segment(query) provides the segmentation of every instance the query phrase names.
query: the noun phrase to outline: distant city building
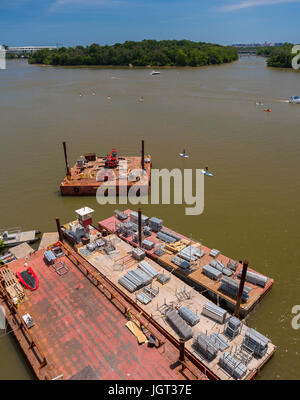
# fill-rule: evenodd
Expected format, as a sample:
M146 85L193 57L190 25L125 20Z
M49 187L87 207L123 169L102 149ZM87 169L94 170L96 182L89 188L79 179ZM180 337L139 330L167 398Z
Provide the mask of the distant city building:
M275 43L266 42L262 43L257 43L239 44L232 44L232 47L265 47L269 46L272 47L279 47L283 45L285 43Z
M39 50L47 49L52 50L56 49L58 47L54 46L20 46L18 47L9 47L7 48L7 52L19 54L24 53L33 53Z

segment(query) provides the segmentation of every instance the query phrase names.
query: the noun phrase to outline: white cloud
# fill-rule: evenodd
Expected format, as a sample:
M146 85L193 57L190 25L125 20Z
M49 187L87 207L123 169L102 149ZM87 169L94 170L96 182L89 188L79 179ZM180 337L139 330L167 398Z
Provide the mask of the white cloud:
M284 4L300 2L300 0L245 0L241 1L226 5L219 8L220 10L225 11L233 11L248 8L260 6Z

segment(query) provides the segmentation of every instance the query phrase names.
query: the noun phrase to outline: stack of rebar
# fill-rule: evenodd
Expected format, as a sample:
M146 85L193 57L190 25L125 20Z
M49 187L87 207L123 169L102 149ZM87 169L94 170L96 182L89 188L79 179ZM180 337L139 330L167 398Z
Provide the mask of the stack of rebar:
M218 351L218 349L211 338L202 332L200 332L194 340L193 345L194 348L200 353L208 360L210 361L214 359L217 355Z
M225 351L221 356L218 363L219 363L220 367L227 371L230 375L236 379L240 379L245 375L247 371L247 367L241 362L233 356L227 351Z
M255 330L251 328L249 328L246 333L242 345L246 350L253 352L253 353L256 357L261 358L267 352L268 346L270 339L269 339Z
M203 308L202 310L202 314L222 324L224 323L227 313L224 309L218 306L211 302L207 302Z

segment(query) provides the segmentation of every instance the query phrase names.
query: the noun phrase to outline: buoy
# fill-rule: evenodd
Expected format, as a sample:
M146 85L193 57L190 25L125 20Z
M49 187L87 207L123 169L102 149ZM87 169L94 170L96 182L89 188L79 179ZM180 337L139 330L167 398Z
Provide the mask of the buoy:
M269 109L264 109L265 112L271 112L271 109L267 108Z

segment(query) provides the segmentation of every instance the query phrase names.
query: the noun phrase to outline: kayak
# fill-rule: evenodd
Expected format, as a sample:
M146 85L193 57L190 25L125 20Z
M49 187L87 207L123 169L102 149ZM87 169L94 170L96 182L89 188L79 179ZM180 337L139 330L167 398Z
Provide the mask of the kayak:
M30 266L27 270L20 273L18 272L16 273L17 277L22 284L22 285L28 289L32 290L32 291L37 289L39 285L39 282L37 277L31 267Z
M189 156L183 153L179 153L180 156L184 158L189 158Z

